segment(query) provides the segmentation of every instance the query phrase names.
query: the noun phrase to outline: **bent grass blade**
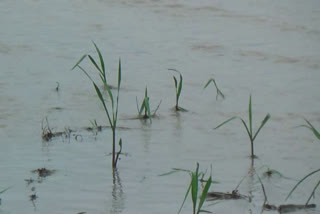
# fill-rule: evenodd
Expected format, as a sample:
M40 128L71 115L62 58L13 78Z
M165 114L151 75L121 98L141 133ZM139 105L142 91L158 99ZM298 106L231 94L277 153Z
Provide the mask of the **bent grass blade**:
M301 125L298 127L303 127L307 128L311 130L318 140L320 140L320 133L306 118L305 120L307 124L308 125Z
M285 200L287 200L292 194L301 183L309 177L314 174L320 171L320 169L316 169L318 170L312 171L312 172L308 174L299 181L293 188L289 193ZM320 180L319 181L317 185L316 185L311 194L307 202L306 201L306 205L307 205L312 196L313 195L314 195L315 190L318 188Z
M222 92L218 87L215 79L214 78L210 78L205 85L203 89L206 89L210 83L213 83L215 87L217 92L216 99L217 100L219 96L221 96L223 100L225 98L224 94Z

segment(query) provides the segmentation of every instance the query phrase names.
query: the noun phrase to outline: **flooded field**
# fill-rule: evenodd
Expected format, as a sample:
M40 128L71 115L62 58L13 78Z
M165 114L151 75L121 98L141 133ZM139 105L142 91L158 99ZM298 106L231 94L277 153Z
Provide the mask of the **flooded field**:
M1 195L0 214L29 213L85 213L89 214L116 213L126 214L133 213L177 213L182 203L190 181L190 174L182 172L161 176L175 168L194 170L199 162L201 172L207 172L205 178L212 174L213 182L209 192L231 192L252 169L250 155L250 141L241 121L235 120L214 131L215 127L232 116L239 116L248 121L248 98L252 95L253 127L256 131L264 117L269 113L271 117L254 141L255 156L254 167L264 185L269 204L277 206L284 204L305 204L320 176L319 172L308 179L285 201L287 195L297 182L310 172L319 169L320 157L320 142L309 129L296 126L305 124L305 118L320 130L320 3L316 0L283 0L204 1L110 0L58 0L53 2L37 0L16 1L2 0L0 4L0 164L0 190L11 187ZM112 133L109 127L97 132L87 129L93 126L90 122L95 120L100 127L109 125L102 106L90 81L79 69L70 70L84 53L98 58L92 40L98 45L105 60L110 85L117 85L118 59L122 64L122 80L120 92L117 139L122 138L123 146L117 170L112 170L111 161ZM238 188L238 192L248 197L238 200L225 200L205 201L203 208L214 213L261 213L265 198L258 176L247 176ZM147 85L152 111L162 101L156 116L151 122L137 119L136 97L141 102ZM178 69L183 76L183 86L179 104L189 112L174 112L175 88L172 76L178 74L169 69ZM320 213L319 188L310 202L318 207L294 213ZM81 64L98 83L100 77L88 59ZM203 89L209 78L214 78L225 97L216 99L216 90L212 84ZM50 127L53 133L61 133L48 141L42 139L43 127ZM192 203L189 197L181 213L192 213ZM279 171L268 178L265 173L269 169ZM263 213L279 213L274 209Z

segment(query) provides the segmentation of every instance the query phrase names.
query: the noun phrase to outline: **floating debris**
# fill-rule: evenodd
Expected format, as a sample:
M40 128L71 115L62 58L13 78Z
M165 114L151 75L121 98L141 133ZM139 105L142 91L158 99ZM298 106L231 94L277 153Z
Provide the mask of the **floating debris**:
M232 193L226 192L227 193L221 192L209 192L207 195L207 199L210 200L231 200L244 199L248 199L249 197L245 195L243 195L238 193L238 190L233 190Z
M316 208L316 204L301 205L293 204L289 204L281 205L278 207L274 205L266 204L264 206L264 210L268 210L267 211L271 210L275 211L276 210L280 213L287 213L294 212L300 210L315 208Z
M308 209L317 207L316 206L316 204L299 205L293 204L287 204L285 205L280 205L278 208L279 213L284 213L295 212L293 211Z
M49 170L45 168L40 168L38 169L30 171L33 173L37 173L39 177L43 178L49 176L53 174L56 170Z

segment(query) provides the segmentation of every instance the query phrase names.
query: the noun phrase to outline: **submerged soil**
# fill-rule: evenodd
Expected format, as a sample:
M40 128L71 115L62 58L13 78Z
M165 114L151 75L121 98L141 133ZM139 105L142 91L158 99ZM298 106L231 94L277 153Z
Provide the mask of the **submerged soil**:
M254 165L264 184L269 203L277 207L283 204L304 204L319 179L319 173L310 178L286 201L284 199L299 179L319 168L320 158L319 154L320 144L309 129L296 127L305 123L304 118L308 119L316 128L320 129L320 71L320 4L318 0L290 0L278 1L262 0L226 1L206 0L164 1L94 0L90 1L60 0L51 3L47 1L16 1L2 0L0 4L1 33L0 38L0 160L1 164L0 190L13 186L1 195L0 214L19 213L175 213L179 209L190 181L189 173L178 173L166 176L158 176L175 168L194 170L198 161L202 171L212 172L214 182L210 192L221 192L234 189L251 168L249 139L240 121L234 121L216 130L212 129L228 118L236 115L246 119L250 93L252 97L254 129L258 127L266 114L270 112L271 118L255 140L255 152L257 156ZM111 144L112 134L103 109L88 78L80 71L70 70L81 56L90 53L97 58L91 39L96 42L104 56L110 85L117 85L117 72L119 56L122 63L122 86L120 92L119 115L117 138L122 138L123 146L117 170L113 171L111 167ZM204 208L215 213L260 213L263 208L264 197L259 180L255 177L247 177L239 188L239 192L252 200L223 200L205 203ZM136 98L143 94L147 85L152 110L161 99L163 101L152 122L128 119L137 117ZM174 74L167 69L177 69L182 73L184 82L179 104L189 112L174 112L175 101ZM216 100L216 91L213 86L203 87L210 78L214 78L226 98ZM56 171L38 182L37 174L30 171L43 169ZM320 190L310 202L318 206L302 213L319 213ZM98 82L98 74L87 60L82 64ZM283 175L262 176L270 167ZM193 207L189 198L182 212L189 213ZM102 129L95 131L89 128L95 119ZM48 117L50 130L42 126L42 121ZM277 213L273 210L264 212Z

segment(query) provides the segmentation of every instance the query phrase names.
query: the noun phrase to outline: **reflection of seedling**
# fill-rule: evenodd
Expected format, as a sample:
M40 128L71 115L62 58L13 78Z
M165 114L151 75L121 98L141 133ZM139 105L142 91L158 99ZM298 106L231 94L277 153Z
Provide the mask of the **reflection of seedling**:
M155 115L160 106L161 102L161 100L156 109L152 115L149 100L148 91L146 86L144 98L140 107L139 109L138 99L136 97L137 108L139 116L139 118L144 119L149 119L151 123L152 122L151 118Z
M190 184L185 195L183 202L180 209L178 213L180 213L186 200L189 193L191 190L191 195L193 206L193 214L199 214L200 212L204 212L211 213L211 212L204 210L201 209L206 198L208 193L208 191L212 182L212 180L211 175L208 179L201 193L200 199L198 204L197 204L199 188L198 182L199 184L199 177L202 176L203 178L203 173L199 172L199 165L197 162L197 167L195 172L190 172L191 179L191 183Z
M181 74L178 70L174 69L167 69L169 70L177 72L179 75L179 82L178 82L176 77L174 75L173 78L175 86L176 94L176 101L175 110L178 111L187 111L187 110L179 106L179 99L182 91L183 79L182 75Z
M220 95L221 96L223 100L225 97L224 95L218 87L216 82L215 79L211 78L210 78L206 84L203 89L206 89L210 83L213 83L215 87L217 92L216 97L216 101Z
M92 82L99 99L101 102L103 106L112 130L113 141L112 142L112 168L116 168L119 155L116 155L115 147L117 122L118 116L119 98L119 94L121 82L121 61L119 58L118 73L118 81L117 96L116 101L114 101L114 97L112 92L111 91L110 86L108 86L106 77L105 72L104 61L100 51L96 45L94 42L95 46L99 56L101 67L100 69L99 67L92 57L89 54L88 56L93 64L97 68L100 73L100 77L103 83L104 87L105 91L106 90L111 101L111 112L110 110L110 106L108 109L107 105L99 88L86 71L78 64L88 55L84 55L76 64L72 69L76 68L77 67L83 71ZM120 137L119 144L122 149L122 141ZM116 107L115 105L116 102Z
M300 127L304 127L310 129L317 138L319 141L320 139L320 132L316 129L315 128L309 121L305 119L305 120L307 124L308 125L300 125Z
M227 123L231 121L232 120L236 119L240 119L242 122L246 130L250 140L251 146L251 158L255 158L254 151L253 143L256 138L258 134L262 128L266 123L269 120L270 116L269 114L266 115L260 126L254 135L254 132L253 134L252 121L253 121L252 116L252 109L251 100L251 96L250 94L249 107L249 127L246 123L241 117L236 116L232 117L219 125L216 127L214 128L217 129Z
M286 198L286 200L288 199L300 184L306 179L316 173L320 171L320 169L316 169L318 170L313 171L300 180L294 187L290 192ZM315 192L317 188L318 188L320 184L320 179L317 184L316 184L307 201L305 205L306 206L307 206L312 197L313 197L315 196Z

